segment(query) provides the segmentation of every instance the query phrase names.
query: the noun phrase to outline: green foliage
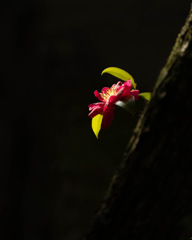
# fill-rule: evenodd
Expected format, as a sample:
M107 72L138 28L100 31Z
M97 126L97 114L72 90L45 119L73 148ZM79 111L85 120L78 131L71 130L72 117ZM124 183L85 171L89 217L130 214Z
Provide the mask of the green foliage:
M117 106L122 108L129 112L131 115L134 115L135 109L135 100L133 99L134 100L130 100L126 102L120 101L116 102L116 104Z
M100 114L96 115L93 119L92 117L92 128L94 133L97 138L98 138L98 137L101 127L103 116L102 114Z
M119 68L113 67L109 67L105 69L104 69L101 74L102 76L104 73L108 73L124 81L126 81L131 80L131 84L134 90L135 88L136 90L136 83L134 81L133 77L127 72Z
M149 92L143 92L145 93L140 93L139 96L142 97L148 101L152 100L151 99L151 93Z

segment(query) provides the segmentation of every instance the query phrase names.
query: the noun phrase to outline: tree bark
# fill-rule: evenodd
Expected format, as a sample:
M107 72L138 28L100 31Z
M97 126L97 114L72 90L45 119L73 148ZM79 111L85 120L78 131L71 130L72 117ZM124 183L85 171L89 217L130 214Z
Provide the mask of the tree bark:
M89 240L139 240L190 239L192 236L192 126L191 122L192 98L191 90L192 82L192 7L190 13L179 35L168 59L164 67L161 71L152 95L152 99L146 108L140 119L123 157L122 163L118 171L115 175L101 207L94 218L93 223L90 230L84 239Z

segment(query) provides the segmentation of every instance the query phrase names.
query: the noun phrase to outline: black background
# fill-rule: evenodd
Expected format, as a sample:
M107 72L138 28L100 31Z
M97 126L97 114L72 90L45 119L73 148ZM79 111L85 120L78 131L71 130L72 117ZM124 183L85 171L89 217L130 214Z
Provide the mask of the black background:
M62 239L71 240L80 239L87 230L95 211L99 207L110 180L121 159L122 154L137 121L137 117L131 117L119 109L115 113L115 118L111 128L100 133L100 140L96 139L91 129L91 120L88 116L88 104L97 101L93 94L95 89L100 91L102 87L111 85L118 80L107 75L101 77L100 73L104 68L112 66L119 67L127 71L133 75L141 91L152 91L156 79L160 70L165 62L189 11L190 0L168 0L154 1L150 0L88 1L52 1L26 1L18 0L1 3L0 16L1 30L0 47L0 80L1 113L0 190L1 217L3 222L0 239L12 239L12 233L15 239L25 240Z

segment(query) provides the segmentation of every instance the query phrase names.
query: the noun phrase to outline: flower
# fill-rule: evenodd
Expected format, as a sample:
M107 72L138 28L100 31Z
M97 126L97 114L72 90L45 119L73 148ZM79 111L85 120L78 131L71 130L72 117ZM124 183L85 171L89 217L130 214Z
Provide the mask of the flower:
M108 67L102 71L101 76L105 73L111 74L111 75L116 77L126 82L124 84L120 81L116 84L112 85L112 88L104 87L100 93L97 91L94 92L95 96L102 102L95 103L88 105L90 112L88 116L92 118L92 128L97 138L100 131L102 129L108 128L112 123L115 105L117 105L123 108L132 113L133 111L132 106L134 105L130 102L138 101L140 96L149 102L151 98L151 93L149 92L139 93L139 90L136 90L136 84L132 76L127 72L122 69L115 67Z
M97 90L95 92L94 90L94 95L102 102L99 102L88 105L89 109L90 112L88 116L92 118L96 117L98 114L102 115L101 125L100 129L105 129L109 127L111 124L113 119L115 104L119 101L126 102L132 100L137 101L139 98L139 90L131 90L132 87L130 79L123 84L120 80L117 84L113 84L111 88L105 87L102 90L100 94Z

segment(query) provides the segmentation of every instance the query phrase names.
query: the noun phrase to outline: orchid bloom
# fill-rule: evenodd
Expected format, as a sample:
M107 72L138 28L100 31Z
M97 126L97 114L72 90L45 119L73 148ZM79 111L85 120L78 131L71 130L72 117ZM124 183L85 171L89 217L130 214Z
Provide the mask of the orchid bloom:
M112 67L105 69L102 73L102 74L106 72L111 74L125 81L124 85L120 80L117 84L113 84L111 88L105 87L102 90L100 94L97 90L94 91L94 95L100 100L100 102L89 104L88 107L90 112L88 116L92 118L92 128L97 138L98 138L99 130L108 128L111 124L113 120L115 105L120 105L117 103L126 103L130 101L135 101L139 100L139 90L136 90L136 85L131 75L124 71L124 70L117 68Z

